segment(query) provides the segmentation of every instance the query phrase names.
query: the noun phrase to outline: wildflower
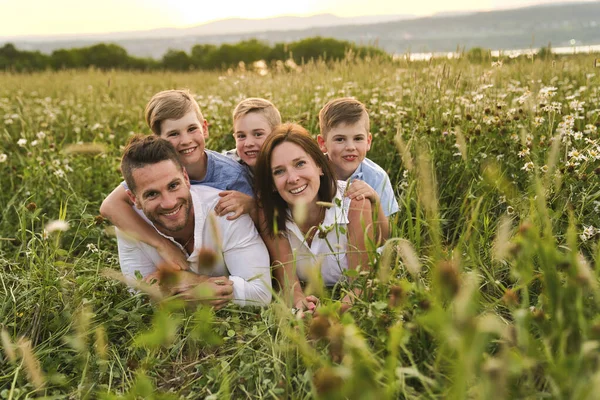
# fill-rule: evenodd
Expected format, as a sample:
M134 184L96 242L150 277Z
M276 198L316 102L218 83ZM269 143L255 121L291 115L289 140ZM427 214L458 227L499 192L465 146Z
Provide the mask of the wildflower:
M523 158L525 156L530 155L530 150L529 148L525 148L519 152L518 155L519 158Z
M43 140L46 136L46 134L42 131L41 131L36 134L36 135L39 140Z
M527 171L525 172L531 172L534 168L535 167L533 162L529 161L531 162L524 163L526 164L520 169Z
M591 226L584 227L584 229L581 235L580 236L581 240L584 242L594 237L600 230L590 225Z
M18 140L17 143L18 146L23 147L27 144L27 139L23 138L22 138Z
M61 178L65 177L65 173L64 170L63 170L59 168L54 171L54 175L55 175L60 178Z
M35 146L39 143L38 142L37 140L33 140L30 144L33 148Z
M90 251L92 253L97 253L99 251L97 247L92 243L88 243L86 247L87 247L88 251Z
M2 163L6 162L7 158L8 158L6 154L5 153L1 153L0 156L0 163Z
M540 169L543 173L547 173L549 168L547 165L542 165L544 166L540 167Z
M512 206L508 206L506 210L507 214L509 215L513 215L514 213L515 212L513 207Z

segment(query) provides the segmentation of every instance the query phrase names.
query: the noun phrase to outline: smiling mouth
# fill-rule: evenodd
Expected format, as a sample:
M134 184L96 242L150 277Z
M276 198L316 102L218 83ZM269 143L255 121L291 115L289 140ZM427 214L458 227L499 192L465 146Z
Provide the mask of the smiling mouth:
M289 192L293 194L298 194L302 192L306 189L308 185L306 184L300 187L295 189L291 189Z
M162 214L168 217L176 215L179 211L181 209L182 205L179 205L176 209L171 212L166 213L166 212Z
M258 153L258 151L248 151L244 153L249 157L257 157Z
M194 151L197 147L195 147L186 149L180 151L181 154L185 155L189 154Z
M347 156L343 156L342 158L347 161L353 161L357 159L359 157L355 155L349 155Z

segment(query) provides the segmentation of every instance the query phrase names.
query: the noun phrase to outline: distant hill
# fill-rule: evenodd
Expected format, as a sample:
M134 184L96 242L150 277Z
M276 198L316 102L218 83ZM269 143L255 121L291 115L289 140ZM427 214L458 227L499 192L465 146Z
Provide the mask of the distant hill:
M341 17L331 14L318 14L310 16L284 16L260 19L233 18L214 21L186 28L163 28L140 31L118 32L95 34L70 34L35 36L24 36L13 38L0 38L0 42L68 42L85 40L97 42L111 40L124 40L158 38L179 38L189 36L244 34L259 32L290 30L303 30L318 27L331 27L343 25L359 25L379 23L414 18L414 15L375 15L352 17Z
M147 32L140 37L111 40L124 47L131 55L159 58L169 49L190 50L193 45L201 43L235 43L245 39L256 38L272 43L296 41L307 37L320 36L352 41L358 44L376 44L390 53L453 51L458 47L465 48L480 47L504 50L545 46L550 42L554 47L569 46L572 39L579 45L600 44L600 2L588 2L538 6L516 9L474 13L462 15L436 16L414 19L405 19L401 16L394 16L399 20L359 25L356 21L346 25L315 25L311 28L290 30L293 25L289 22L286 29L268 30L267 20L263 20L263 30L259 32L219 34L197 34L157 37ZM52 42L30 41L12 41L18 48L46 52L59 48L68 48L85 46L107 40L78 38ZM212 23L214 29L224 29L230 21L225 20ZM200 25L197 32L207 32ZM322 17L324 22L327 17L315 16L318 21Z

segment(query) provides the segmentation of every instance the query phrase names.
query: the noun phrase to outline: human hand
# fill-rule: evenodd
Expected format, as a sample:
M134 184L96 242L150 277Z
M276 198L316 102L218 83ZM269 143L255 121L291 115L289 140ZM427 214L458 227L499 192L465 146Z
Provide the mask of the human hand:
M211 306L218 310L223 307L233 299L233 282L224 276L214 277L208 277L199 275L185 271L179 272L180 280L173 289L175 294L177 294L186 301L197 301Z
M156 248L160 256L164 260L164 264L171 266L175 270L189 270L188 262L184 253L181 249L177 247L174 243L169 240L165 239L160 246Z
M361 180L353 180L347 187L345 195L352 200L356 199L357 200L369 199L372 204L378 204L380 200L379 201L379 196L376 191L372 188L365 182Z
M316 309L319 302L318 298L311 295L305 297L303 293L298 293L294 295L293 306L294 309L297 310L296 313L297 318L303 318L305 313L313 313Z
M145 277L143 279L144 282L151 285L154 284L160 284L161 271L159 270L149 274Z
M252 197L243 193L236 191L227 190L219 193L221 198L215 207L215 211L219 216L223 216L227 215L228 220L232 220L236 219L243 214L249 214L255 207L255 202ZM230 213L234 214L229 215Z

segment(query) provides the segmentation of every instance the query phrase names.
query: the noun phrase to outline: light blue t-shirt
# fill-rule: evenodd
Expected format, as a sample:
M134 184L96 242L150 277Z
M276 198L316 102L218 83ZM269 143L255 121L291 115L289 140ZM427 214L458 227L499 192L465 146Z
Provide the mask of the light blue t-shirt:
M254 197L249 174L246 168L239 163L226 156L211 150L205 150L207 157L206 175L201 181L189 179L192 185L200 184L222 190L233 190L241 192ZM122 184L125 189L129 189L127 185L123 180Z
M365 182L378 193L386 218L399 211L398 203L388 175L379 165L367 158L365 158L361 163L355 172L351 175L350 180L358 179Z
M247 169L239 163L228 157L227 156L211 150L205 150L207 157L207 165L206 174L203 180L190 180L190 184L200 184L216 188L222 190L235 190L254 197L250 178Z

